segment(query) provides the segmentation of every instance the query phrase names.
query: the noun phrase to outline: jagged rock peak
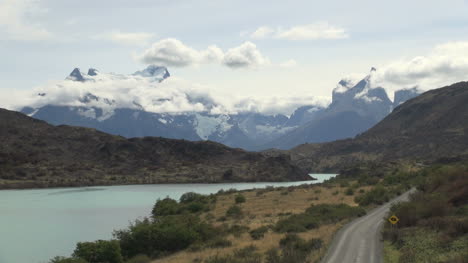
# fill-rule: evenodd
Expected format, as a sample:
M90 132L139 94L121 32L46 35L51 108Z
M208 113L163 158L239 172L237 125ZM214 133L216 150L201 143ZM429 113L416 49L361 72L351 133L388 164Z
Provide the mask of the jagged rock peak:
M88 70L88 74L87 75L91 76L95 76L97 75L99 71L97 69L91 68Z
M85 80L79 68L75 68L70 74L68 78L66 79L69 79L77 81L81 81L81 82L85 81Z

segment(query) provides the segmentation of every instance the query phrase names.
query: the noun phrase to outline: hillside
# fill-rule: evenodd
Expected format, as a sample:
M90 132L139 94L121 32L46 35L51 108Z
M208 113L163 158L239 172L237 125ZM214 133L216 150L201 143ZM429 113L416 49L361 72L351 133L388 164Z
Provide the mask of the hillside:
M372 128L353 139L341 140L329 143L319 144L303 144L289 151L293 160L301 167L314 171L335 171L363 162L374 162L406 160L417 161L429 161L441 158L459 157L468 154L468 82L460 82L447 87L429 91L400 105L388 116Z
M214 142L198 142L150 137L131 139L110 135L93 129L67 126L52 126L43 121L37 120L16 112L0 109L0 137L2 138L0 150L0 188L12 188L93 185L112 184L149 183L201 183L238 181L289 181L310 179L304 171L293 165L287 156L268 157L258 153L252 153L239 149L233 149Z

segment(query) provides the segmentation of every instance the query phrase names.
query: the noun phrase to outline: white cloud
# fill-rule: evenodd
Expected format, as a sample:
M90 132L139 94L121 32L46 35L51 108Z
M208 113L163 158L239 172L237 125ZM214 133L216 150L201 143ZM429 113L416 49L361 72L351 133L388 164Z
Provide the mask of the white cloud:
M148 44L151 39L155 36L155 34L144 32L130 32L112 31L114 32L107 33L101 36L96 37L96 38L100 38L107 39L116 43L126 45L130 45L143 46Z
M34 21L34 16L47 12L47 10L40 8L38 0L4 0L0 2L0 33L2 33L4 38L13 40L30 41L49 39L54 36L44 26L39 23Z
M257 48L256 45L250 42L246 42L238 47L234 48L228 50L224 56L223 60L223 64L231 68L241 68L256 67L264 65L269 63L268 59L263 56Z
M229 113L234 114L242 112L258 112L272 114L291 114L298 106L307 105L317 105L326 106L330 99L310 96L272 97L258 97L252 98L240 97L234 94L224 94L209 86L191 83L182 79L171 77L160 83L141 76L100 73L96 76L86 76L88 81L82 82L67 80L51 82L29 91L16 91L1 89L0 100L0 108L19 110L25 106L36 108L47 105L68 106L81 106L101 108L104 112L104 116L111 116L113 111L118 108L142 109L149 112L164 113L207 112L213 114L224 114ZM96 100L91 99L87 102L83 102L83 98L90 93L100 98ZM41 97L37 94L46 94Z
M267 38L271 38L293 40L308 40L331 39L341 39L348 38L349 36L345 29L337 26L332 25L327 22L318 22L311 24L294 26L288 29L284 29L280 27L276 29L272 29L271 27L264 26L260 27L249 36L257 39Z
M184 44L179 40L172 38L161 40L155 43L138 57L143 63L150 64L154 64L177 67L185 67L195 65L213 63L221 63L221 64L231 68L243 68L260 66L268 63L268 59L263 56L257 48L256 45L250 42L246 42L237 47L230 49L225 53L218 47L213 45L203 50L197 50Z
M250 35L250 37L256 39L260 39L265 38L271 35L275 32L275 30L267 26L263 26L261 27L260 27Z
M281 30L277 33L276 37L281 39L296 40L305 40L328 39L340 39L347 38L350 36L346 33L345 29L331 25L326 22L317 22L319 23L310 24L306 25L296 26L286 30Z
M296 67L298 63L297 62L297 61L293 59L289 59L289 60L283 62L279 64L279 66L285 68L289 68Z
M144 63L178 67L184 67L198 64L215 62L221 60L223 54L222 50L215 46L211 46L204 50L197 50L186 45L179 40L172 38L168 38L159 41L155 43L148 49L144 51L140 58Z
M290 115L299 107L307 105L313 105L321 107L327 107L331 103L331 99L328 97L324 97L308 95L302 96L284 96L278 97L274 96L270 96L251 98L244 98L239 100L235 103L234 108L236 112L260 112L266 114L279 114Z
M373 86L380 86L392 90L404 88L409 88L417 86L422 89L426 90L440 87L468 79L468 42L449 42L435 47L429 54L407 59L400 59L380 68L372 77Z

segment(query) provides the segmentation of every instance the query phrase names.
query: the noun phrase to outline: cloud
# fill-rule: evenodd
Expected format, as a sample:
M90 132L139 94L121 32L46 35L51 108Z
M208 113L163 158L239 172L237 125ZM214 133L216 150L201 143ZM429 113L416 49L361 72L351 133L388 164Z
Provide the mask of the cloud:
M242 112L258 112L272 114L291 114L298 106L307 105L328 105L330 99L311 96L289 97L244 97L233 94L226 94L209 86L193 83L179 78L171 77L160 83L154 81L150 78L134 75L127 75L107 73L99 73L95 76L87 76L88 81L82 82L67 80L51 82L28 91L17 91L1 89L0 100L0 107L15 110L19 110L26 106L37 108L47 105L68 106L78 107L83 106L100 108L104 112L103 116L110 117L116 108L124 108L144 110L149 112L178 114L198 112L207 112L211 114L236 114ZM95 95L99 99L91 99L86 102L82 99L90 94ZM41 97L37 94L46 94Z
M267 37L271 35L275 32L275 30L271 28L266 26L261 26L263 27L260 27L250 35L251 38L258 39L262 39Z
M235 103L234 108L235 112L258 112L266 114L282 114L290 116L296 109L302 106L308 105L312 105L325 108L331 103L331 99L328 97L324 97L309 95L305 95L303 96L284 96L278 97L274 96L270 96L251 98L244 98L240 99Z
M250 42L246 42L238 47L234 48L228 50L224 56L222 63L228 67L235 69L237 68L241 68L256 67L267 64L269 63L268 59L263 56L257 48L256 45Z
M219 61L222 59L223 53L221 49L215 46L211 46L204 50L197 50L186 45L179 40L172 38L167 38L159 41L155 43L148 49L144 51L140 58L141 61L147 64L156 64L177 67L184 67L198 64L211 63Z
M4 0L0 2L0 32L4 38L12 40L29 41L33 41L49 39L53 37L53 34L47 30L44 26L39 23L34 21L34 17L46 13L47 9L40 8L39 1L31 0Z
M374 73L371 80L373 86L380 86L392 90L404 88L418 87L425 90L437 88L457 82L467 80L468 78L468 42L449 42L435 47L429 54L412 58L398 60L381 67L378 71Z
M261 66L268 63L268 59L263 56L257 48L256 45L250 42L246 42L237 47L230 49L225 53L218 47L214 45L212 45L203 50L197 50L184 44L179 40L173 38L169 38L158 41L148 48L137 58L146 64L155 64L176 67L184 67L202 64L219 63L231 68L244 68Z
M349 35L344 28L339 27L331 25L327 22L319 22L311 24L294 26L288 29L284 29L280 27L276 29L272 29L271 27L264 26L260 27L249 36L255 39L271 38L291 40L308 40L331 39L341 39L348 38Z
M126 32L114 31L109 33L108 33L95 37L98 39L107 39L113 42L124 45L131 45L142 46L147 45L152 38L155 37L155 34L144 32Z

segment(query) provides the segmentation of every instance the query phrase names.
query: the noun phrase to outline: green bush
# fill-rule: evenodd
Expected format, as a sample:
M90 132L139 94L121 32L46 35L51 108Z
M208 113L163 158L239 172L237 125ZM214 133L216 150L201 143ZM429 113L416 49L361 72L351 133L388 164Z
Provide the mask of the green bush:
M380 205L390 200L390 194L384 187L380 186L376 186L376 187L366 193L362 195L358 196L355 197L355 201L361 206L365 206L369 205L374 204Z
M304 232L311 229L316 228L320 225L317 219L313 216L306 213L304 213L300 214L292 215L284 219L279 220L276 224L274 228L275 231L283 233L286 232L290 233L291 232Z
M208 196L195 193L189 192L182 195L179 202L170 198L167 198L157 201L154 206L152 212L153 217L175 215L183 214L185 212L192 213L205 212L210 210L210 205L216 201L216 197L212 195Z
M128 258L141 254L145 254L154 257L170 252L173 252L184 249L196 242L204 242L215 237L218 233L212 226L203 222L196 216L190 214L183 216L167 216L154 221L147 220L137 221L125 230L116 231L114 234L117 239L119 239L123 255Z
M152 210L152 213L153 217L162 216L172 215L179 214L181 211L181 207L177 201L168 197L167 198L160 200L157 201L154 206Z
M258 240L263 238L266 232L267 233L269 229L267 226L261 226L263 227L256 228L249 232L250 236L255 240Z
M352 188L348 188L345 192L346 195L350 196L354 195L354 190Z
M241 218L243 215L242 208L236 205L232 205L234 206L229 207L227 211L226 212L226 216L228 217L237 218Z
M244 195L240 194L238 194L235 198L235 202L236 204L245 203L246 201L246 199Z
M108 241L103 240L99 240L94 242L79 242L76 247L73 253L73 257L80 258L85 260L90 263L100 263L104 262L113 263L123 263L123 258L121 253L121 249L118 241L114 240Z
M358 207L352 207L345 204L332 205L326 204L321 204L319 205L313 205L307 209L304 213L293 215L289 217L279 220L275 225L274 230L278 232L303 232L311 229L316 228L321 224L335 223L347 218L352 218L361 216L365 214L365 209Z

